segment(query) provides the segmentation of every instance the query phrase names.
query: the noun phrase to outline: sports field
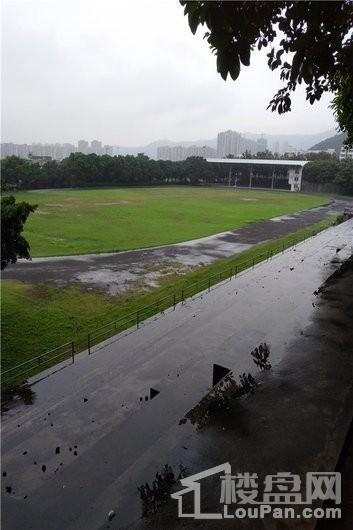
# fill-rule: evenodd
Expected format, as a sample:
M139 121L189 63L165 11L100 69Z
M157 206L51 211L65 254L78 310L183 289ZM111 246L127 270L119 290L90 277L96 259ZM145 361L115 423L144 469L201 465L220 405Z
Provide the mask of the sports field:
M252 222L263 220L328 203L327 198L287 192L267 192L243 191L214 188L188 187L157 187L155 188L117 188L113 189L69 190L17 193L15 198L39 205L38 209L29 217L24 235L31 244L31 256L54 256L116 251L175 243L202 237L237 228Z
M89 291L83 287L59 287L50 283L31 284L15 280L2 280L2 317L3 323L2 350L2 370L6 369L73 339L77 351L87 348L87 332L116 319L132 313L143 306L154 304L157 300L176 292L180 294L181 290L202 281L212 275L217 275L223 271L247 261L257 260L258 256L273 250L291 245L294 237L299 240L315 231L320 231L333 223L333 217L329 217L324 220L294 234L289 234L281 238L258 245L231 258L218 260L210 265L198 268L183 277L176 272L162 278L159 287L146 291L134 287L123 294L113 297L99 291Z

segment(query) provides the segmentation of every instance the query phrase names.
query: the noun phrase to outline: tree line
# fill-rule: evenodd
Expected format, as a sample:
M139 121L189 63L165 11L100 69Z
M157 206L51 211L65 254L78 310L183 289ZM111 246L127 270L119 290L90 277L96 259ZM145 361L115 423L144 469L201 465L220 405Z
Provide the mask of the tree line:
M336 187L338 191L347 194L353 194L353 160L343 160L333 159L331 160L318 160L310 162L304 166L303 175L303 179L308 182L316 184L332 184Z
M2 162L1 187L2 191L10 191L35 189L122 186L181 185L224 184L229 184L229 167L223 164L209 164L205 159L198 157L190 157L184 161L176 162L150 159L142 153L137 156L116 156L74 153L61 161L50 161L40 165L15 156L5 158ZM353 161L341 161L325 153L320 157L316 155L317 160L313 160L303 167L303 180L314 183L334 183L342 193L353 193ZM257 166L253 168L254 175L271 176L273 169L268 166ZM244 177L250 173L250 166L235 166L231 169L233 173L241 173ZM275 171L278 176L286 174L287 168L278 166ZM259 158L275 158L271 152L257 154Z
M191 157L184 161L176 162L158 160L153 160L142 154L135 156L116 156L76 153L72 153L69 157L60 161L50 161L40 165L15 156L8 157L2 161L1 186L3 190L16 190L77 187L122 186L176 184L198 184L202 182L206 183L215 181L215 169L203 159L198 157Z

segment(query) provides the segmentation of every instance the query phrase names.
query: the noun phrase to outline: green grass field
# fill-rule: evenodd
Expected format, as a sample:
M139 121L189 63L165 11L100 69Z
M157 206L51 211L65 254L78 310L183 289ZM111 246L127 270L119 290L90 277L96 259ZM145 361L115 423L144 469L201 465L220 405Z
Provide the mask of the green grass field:
M75 340L76 352L87 348L87 332L129 314L143 306L155 303L158 299L170 295L170 301L175 292L179 301L181 290L195 286L196 292L205 288L204 281L211 275L217 275L223 272L227 275L231 267L242 267L243 263L248 260L257 262L264 253L292 245L294 239L299 240L315 231L320 231L333 223L335 218L331 217L312 226L281 238L254 247L234 257L216 261L210 265L200 267L186 276L181 276L175 273L162 278L160 286L148 292L128 291L118 297L111 297L99 292L89 292L83 288L69 287L64 289L48 284L38 284L34 285L12 280L2 280L3 307L2 312L2 370L5 370L25 360L43 353L68 341Z
M32 256L53 256L116 251L180 242L218 233L226 230L238 228L249 223L321 205L328 202L327 198L287 192L270 192L240 191L223 189L194 187L158 187L154 188L127 188L34 192L16 193L17 200L25 200L33 204L38 204L38 209L28 220L24 234L30 243Z

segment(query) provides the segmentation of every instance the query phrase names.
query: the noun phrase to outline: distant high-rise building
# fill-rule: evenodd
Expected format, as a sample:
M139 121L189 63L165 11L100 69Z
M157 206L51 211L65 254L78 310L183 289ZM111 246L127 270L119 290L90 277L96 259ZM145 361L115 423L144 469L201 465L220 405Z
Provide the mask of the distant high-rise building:
M284 141L282 145L282 154L289 153L290 151L290 146L288 142L286 141Z
M183 150L184 150L183 146L179 146L181 145L172 147L171 152L171 160L174 161L182 161L184 158L184 154Z
M63 153L63 148L62 144L56 143L53 147L53 158L55 158L57 160L61 160L64 158Z
M159 146L157 149L157 159L162 160L171 160L171 150L170 146Z
M257 146L258 152L264 152L266 151L268 147L268 143L266 138L262 137L258 139L257 138L256 144L257 142Z
M11 156L17 156L17 149L15 148L15 144L14 144L10 142L8 143L2 143L1 146L1 158L5 158Z
M76 148L73 144L69 143L64 143L62 147L63 149L63 158L65 158L69 157L71 153L75 153L76 152Z
M102 144L101 142L97 140L93 140L91 143L91 152L97 154L97 155L101 155L103 151L102 148Z
M250 151L253 155L258 151L258 147L257 143L253 140L245 138L238 131L227 130L218 134L217 141L217 152L218 156L223 158L231 155L236 157L240 157L245 151Z
M88 141L84 140L79 140L78 143L78 147L77 151L82 153L84 154L88 154L89 149L89 145Z
M104 145L103 149L103 153L110 156L113 156L113 146L109 145Z
M280 154L280 145L279 141L275 141L277 142L274 142L272 150L274 154L275 153Z
M282 150L282 154L296 154L298 151L298 149L294 147L287 142L286 141L283 143Z
M217 152L218 156L223 158L229 155L237 156L241 154L240 151L241 136L238 132L230 130L218 133L217 140Z
M193 145L188 147L178 146L173 147L167 146L161 146L157 148L157 159L162 160L183 161L190 157L213 158L217 156L216 150L208 146L201 146Z

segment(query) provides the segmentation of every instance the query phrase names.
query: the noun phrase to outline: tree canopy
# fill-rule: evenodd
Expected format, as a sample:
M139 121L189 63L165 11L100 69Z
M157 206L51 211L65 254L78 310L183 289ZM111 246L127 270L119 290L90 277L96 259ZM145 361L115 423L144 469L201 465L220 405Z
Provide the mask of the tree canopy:
M26 202L21 202L16 204L16 200L14 196L6 196L1 199L1 271L10 263L14 263L20 258L30 259L30 247L28 242L21 234L24 228L24 224L31 212L35 211L37 205L32 205Z
M291 110L291 95L302 82L306 87L306 98L311 104L320 99L324 92L333 92L335 96L332 105L340 129L348 133L347 143L353 143L353 2L347 1L208 1L180 0L188 19L191 31L195 34L199 26L207 26L204 36L217 57L217 70L225 81L228 75L234 80L238 79L241 69L241 65L250 66L251 53L256 49L267 48L267 63L271 70L280 69L280 78L284 85L273 97L269 103L268 108L281 114Z
M199 157L191 157L183 161L175 162L171 161L153 160L144 155L136 156L99 156L94 154L86 155L76 152L60 162L50 161L41 166L14 156L2 160L1 186L4 191L36 189L65 188L82 188L110 186L138 186L227 184L229 177L229 168L223 164L209 163L204 159ZM352 189L353 179L353 160L339 161L336 156L325 152L317 153L289 153L282 155L269 151L255 153L245 152L242 158L297 160L311 160L308 164L304 166L303 177L312 182L331 182L344 192ZM268 166L256 166L256 172L265 176L272 175L272 168ZM238 170L245 174L250 171L248 166L242 166ZM336 179L343 169L347 177ZM233 159L236 166L236 156L229 155ZM285 173L288 168L283 168Z
M161 185L193 184L192 185L215 183L223 179L225 168L221 165L211 164L201 157L191 157L178 162L159 160L153 160L144 155L134 156L112 156L106 155L100 156L93 154L74 153L60 162L56 161L49 161L41 166L15 156L7 157L2 161L1 182L1 190L8 191L35 189L116 186ZM309 154L297 154L290 153L279 155L267 151L253 156L250 152L245 152L243 157L248 158L289 159L293 160L312 159L325 159L333 157L327 153Z

